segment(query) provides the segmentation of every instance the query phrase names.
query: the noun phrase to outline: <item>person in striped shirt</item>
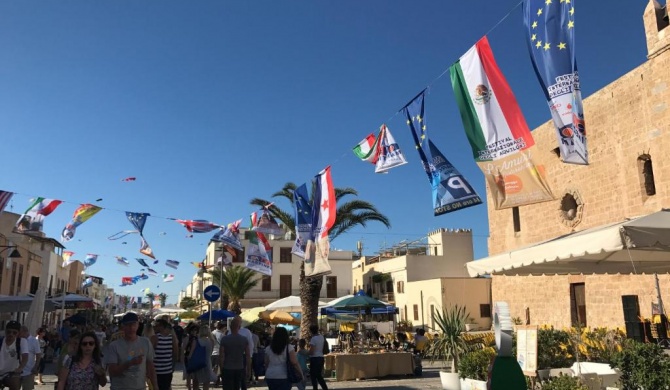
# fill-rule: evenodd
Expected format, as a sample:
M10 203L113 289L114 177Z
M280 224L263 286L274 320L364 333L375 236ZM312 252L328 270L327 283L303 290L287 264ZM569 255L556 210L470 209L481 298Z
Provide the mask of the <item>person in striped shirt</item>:
M170 390L174 369L174 365L177 360L178 347L177 346L177 340L169 323L163 319L156 319L153 326L155 334L150 338L154 349L154 363L157 379L158 390Z

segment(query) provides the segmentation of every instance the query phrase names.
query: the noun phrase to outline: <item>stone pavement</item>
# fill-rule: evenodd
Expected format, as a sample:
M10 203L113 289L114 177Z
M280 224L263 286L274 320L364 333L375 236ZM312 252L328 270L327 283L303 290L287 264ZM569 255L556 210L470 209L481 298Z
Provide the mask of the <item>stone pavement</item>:
M406 376L397 376L356 381L348 381L338 382L331 379L327 379L329 390L340 389L354 389L359 388L393 390L424 389L441 389L438 366L432 366L426 361L423 362L424 368L422 377ZM56 381L55 368L55 364L47 364L44 377L45 385L35 385L35 390L52 390ZM179 364L173 382L172 390L182 390L186 389L185 381L181 379L183 365ZM250 386L249 389L268 389L262 380L258 384ZM311 384L308 384L306 389L311 390ZM109 390L109 384L103 388ZM210 388L215 389L212 385Z

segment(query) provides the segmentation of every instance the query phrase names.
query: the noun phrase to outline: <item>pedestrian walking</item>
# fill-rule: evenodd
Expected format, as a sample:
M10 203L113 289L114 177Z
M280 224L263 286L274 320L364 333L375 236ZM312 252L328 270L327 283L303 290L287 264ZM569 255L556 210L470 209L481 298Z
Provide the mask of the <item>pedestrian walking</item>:
M317 325L312 325L310 328L310 332L312 336L310 340L310 373L313 390L317 390L320 383L322 390L329 390L323 376L323 371L325 358L323 353L324 347L324 343L326 343L325 337L319 333L319 329Z
M304 375L297 359L295 351L289 345L289 337L286 328L277 328L275 329L270 346L266 347L265 354L265 368L266 366L265 379L269 390L290 390L292 386L288 376L288 369L287 364L291 364L295 370L304 379Z
M26 339L19 337L21 325L16 321L9 321L5 326L5 337L0 339L0 386L5 386L12 390L19 390L21 374L28 361L28 343Z
M139 319L136 313L129 312L122 317L121 321L123 337L116 340L110 344L108 356L105 357L107 362L110 376L111 386L111 390L145 390L147 379L154 390L158 388L156 374L154 364L154 351L149 339L137 335L137 331L139 326Z
M63 366L58 374L57 390L97 390L101 386L105 386L107 382L106 372L102 364L100 343L94 331L82 334L77 350L73 356L69 356L63 361Z
M211 338L211 334L207 326L200 326L198 329L198 337L193 340L190 349L190 354L188 357L187 372L191 379L194 389L199 389L199 385L202 384L203 390L208 390L211 379L211 357L213 345Z
M225 328L225 324L222 322L217 322L216 328L212 334L215 341L214 346L212 350L211 361L212 369L217 377L216 381L215 386L220 387L222 370L220 366L220 359L219 355L220 351L221 339L225 336L224 332Z
M21 374L21 386L22 390L33 390L35 383L35 376L39 370L40 364L43 360L43 354L38 341L36 337L30 335L28 328L25 326L21 326L19 336L22 339L26 339L28 347L27 349L28 355L28 360Z
M222 337L221 342L219 355L220 359L220 365L222 369L222 378L223 390L238 390L242 389L243 384L249 376L251 369L251 357L249 353L249 342L247 338L239 333L242 321L240 317L236 315L231 322L230 327L231 334Z
M157 378L158 390L170 390L173 377L174 367L178 352L177 340L172 328L166 320L162 319L158 319L154 323L153 327L155 335L150 338L154 349L154 365Z

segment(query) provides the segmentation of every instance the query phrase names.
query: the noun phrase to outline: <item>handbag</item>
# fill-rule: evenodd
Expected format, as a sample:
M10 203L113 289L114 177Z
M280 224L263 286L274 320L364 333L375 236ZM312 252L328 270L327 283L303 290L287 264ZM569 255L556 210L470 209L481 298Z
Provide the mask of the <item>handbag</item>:
M186 369L187 373L192 373L197 371L207 366L206 357L207 359L205 347L201 345L199 340L196 338L196 344L195 348L188 361Z
M288 346L287 345L286 352L287 378L290 384L302 382L303 378L302 376L295 367L291 362L290 359Z
M322 353L324 356L330 353L330 348L328 342L325 337L324 335L323 338L323 344Z

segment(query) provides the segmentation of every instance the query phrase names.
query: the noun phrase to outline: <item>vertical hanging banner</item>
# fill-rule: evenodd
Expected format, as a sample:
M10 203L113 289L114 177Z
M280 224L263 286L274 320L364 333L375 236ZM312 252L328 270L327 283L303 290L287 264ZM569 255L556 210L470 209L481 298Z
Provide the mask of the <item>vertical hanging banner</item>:
M404 110L414 141L425 171L431 184L433 192L433 204L435 216L477 205L482 203L481 199L469 183L428 138L424 112L424 90L405 106Z
M495 209L501 209L554 200L553 196L544 174L544 168L533 163L534 141L524 117L510 88L496 63L486 37L483 37L454 64L450 67L451 81L467 137L473 151L475 160L483 172L491 191Z
M304 259L306 246L311 236L311 226L312 208L310 204L309 193L306 184L306 182L294 190L293 195L295 214L295 226L296 238L292 249L292 253Z
M335 223L337 209L334 188L332 181L331 168L329 165L317 175L314 180L314 192L312 201L311 226L310 238L307 243L305 249L304 269L306 277L310 277L326 275L332 272L328 260L329 250L330 248L328 234L330 229Z
M253 217L254 225L250 228L254 231L265 234L281 235L284 233L282 228L278 224L273 216L269 213L269 207L273 204L269 204L262 209L260 217Z
M141 242L141 246L139 252L155 260L155 257L151 248L148 243L143 236L143 230L147 217L151 215L148 213L126 212L126 215L129 221L136 229L140 236Z
M42 232L44 218L52 213L62 202L61 200L47 199L39 197L35 199L24 213L18 220L13 230L14 233L29 234L37 234Z
M263 233L257 231L251 230L249 232L249 243L245 252L245 266L250 269L265 275L270 276L272 275L272 248ZM251 213L251 226L256 226L258 222L257 212Z
M561 158L566 163L588 165L588 155L584 116L575 49L574 23L575 3L568 1L526 0L524 6L524 22L526 27L528 48L535 72L546 96L556 130Z
M88 220L100 211L102 209L100 207L90 204L83 204L74 211L73 218L70 223L66 225L62 232L61 239L63 242L69 241L73 238L76 232L76 228Z
M61 266L64 268L68 266L78 260L71 259L71 258L75 253L76 252L68 251L63 251L62 254L63 261Z

